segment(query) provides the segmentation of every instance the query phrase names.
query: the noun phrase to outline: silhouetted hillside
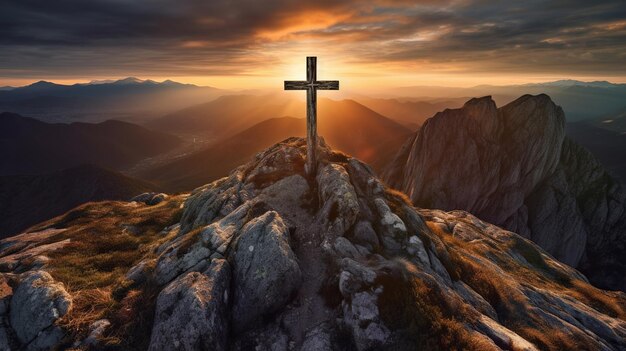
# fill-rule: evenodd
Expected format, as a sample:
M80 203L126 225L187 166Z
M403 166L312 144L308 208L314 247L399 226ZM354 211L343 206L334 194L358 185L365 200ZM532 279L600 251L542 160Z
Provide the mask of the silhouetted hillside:
M130 178L118 173L89 165L84 165L48 174L29 176L0 176L0 232L0 238L16 234L32 225L59 215L85 202L107 200L127 200L141 193L156 190L155 186L146 182Z
M96 124L79 123L65 124L50 124L11 113L0 113L0 175L37 174L71 167L87 163L92 163L104 167L119 170L129 167L144 158L154 156L172 149L180 143L179 139L170 135L158 132L154 132L130 123L112 120Z

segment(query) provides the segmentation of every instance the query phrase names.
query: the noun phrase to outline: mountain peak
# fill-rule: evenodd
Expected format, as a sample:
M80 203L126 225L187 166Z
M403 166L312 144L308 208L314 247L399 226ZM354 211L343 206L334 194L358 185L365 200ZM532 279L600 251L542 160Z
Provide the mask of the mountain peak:
M35 89L43 89L58 86L58 85L52 82L41 80L26 86L26 88Z
M126 77L128 78L120 79L118 80L113 82L113 84L117 84L121 85L126 84L139 84L145 82L145 81L135 77Z
M60 342L65 320L80 318L84 323L65 336L79 345L100 326L92 343L107 343L114 334L121 348L161 350L175 344L184 349L245 349L280 348L319 349L319 345L344 346L349 349L405 349L423 345L442 350L451 340L469 350L499 350L499 346L527 350L559 350L575 344L587 349L625 348L626 330L623 326L625 296L603 292L591 287L580 273L558 262L530 241L483 221L465 212L415 209L403 195L386 187L364 163L320 143L317 175L310 177L305 174L306 139L291 137L257 154L254 159L236 169L227 177L201 187L187 195L161 196L159 204L110 202L90 205L33 228L31 232L1 242L0 265L27 273L15 278L10 315L37 293L37 312L22 312L20 322L11 323L21 343L33 342L51 349ZM57 274L69 263L63 255L72 255L74 242L87 251L113 244L123 249L129 240L141 240L152 249L124 252L124 267L118 261L89 263L94 268L69 275ZM119 304L109 303L95 306L112 310L94 312L92 300L85 304L78 298L83 275L114 268L106 280L119 283L100 283L100 291L112 291ZM62 331L52 336L41 332L39 320L54 308L58 313L51 321ZM16 254L15 244L31 250ZM91 240L80 241L87 231ZM102 315L114 318L94 321ZM91 235L105 230L109 235ZM65 283L74 287L68 294ZM142 323L153 321L147 330Z
M565 113L545 94L525 95L498 109L486 100L471 100L462 109L444 111L431 119L405 145L385 172L385 179L393 187L406 191L416 206L448 210L463 209L482 219L532 239L562 262L581 269L596 284L604 288L626 290L622 277L626 272L626 266L621 253L612 248L626 246L626 237L613 234L626 231L626 196L594 157L565 137ZM606 207L607 201L612 204L610 209ZM604 273L610 267L611 274Z

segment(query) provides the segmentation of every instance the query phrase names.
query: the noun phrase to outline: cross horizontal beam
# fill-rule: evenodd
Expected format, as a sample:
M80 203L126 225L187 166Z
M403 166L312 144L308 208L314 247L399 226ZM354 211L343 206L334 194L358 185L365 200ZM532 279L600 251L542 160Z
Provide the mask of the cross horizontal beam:
M339 90L339 81L316 81L312 82L304 81L284 81L284 90L305 90L309 89L324 90Z

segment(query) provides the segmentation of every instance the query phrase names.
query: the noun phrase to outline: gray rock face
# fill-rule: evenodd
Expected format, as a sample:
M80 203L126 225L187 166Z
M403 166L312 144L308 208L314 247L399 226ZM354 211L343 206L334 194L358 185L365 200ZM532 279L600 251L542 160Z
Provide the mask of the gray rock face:
M188 273L179 277L162 290L158 297L154 324L150 343L149 350L227 350L228 322L228 309L229 287L231 274L229 264L224 260L213 260L208 270L203 273L195 272Z
M50 274L44 271L26 272L15 291L11 300L10 315L10 323L18 338L22 344L27 344L34 340L43 331L47 328L51 327L56 320L66 314L71 307L72 301L71 297L66 291L63 284L54 281ZM53 346L60 339L55 339L45 343L39 342L41 348L45 348Z
M0 350L12 351L14 348L11 347L11 343L8 328L9 328L3 320L1 323L0 321Z
M318 173L317 177L317 181L319 185L320 198L323 203L323 206L320 212L320 217L328 229L329 233L339 236L343 235L355 222L359 213L359 205L357 196L346 171L342 166L335 164L329 164L321 169Z
M360 221L355 225L354 234L354 238L357 243L368 246L370 250L377 249L380 245L378 237L372 226L370 222L364 221Z
M589 153L565 137L565 118L562 110L545 95L532 96L526 95L498 109L489 97L469 100L462 108L438 113L425 124L403 147L385 173L384 178L391 186L406 192L416 206L449 210L460 209L468 211L485 220L532 239L561 261L580 269L595 283L601 287L626 290L626 280L617 278L626 274L626 236L620 235L626 231L626 198L619 186Z
M170 247L158 257L155 272L155 277L158 284L166 284L176 277L183 273L191 270L200 271L208 265L208 259L211 254L210 249L204 246L201 241L197 240L192 232L190 235L180 237L174 243L170 243ZM188 248L185 244L189 241L193 242Z
M230 258L233 265L233 278L235 287L233 305L233 327L236 333L241 331L264 315L274 312L286 304L300 285L302 278L296 257L290 247L288 229L279 214L273 211L269 211L263 215L250 221L243 227L234 252Z
M337 328L329 323L323 323L316 326L310 330L306 332L305 338L299 351L332 351L337 349L333 334Z

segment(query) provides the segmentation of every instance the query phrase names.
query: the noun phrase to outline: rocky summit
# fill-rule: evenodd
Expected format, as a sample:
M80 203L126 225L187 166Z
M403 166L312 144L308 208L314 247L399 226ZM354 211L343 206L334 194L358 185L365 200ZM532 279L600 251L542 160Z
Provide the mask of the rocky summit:
M0 241L0 350L92 349L125 350L413 350L417 348L428 350L626 350L626 295L594 288L581 273L558 261L527 238L488 223L467 212L416 209L403 194L387 188L364 163L321 145L317 175L308 177L304 174L305 141L292 137L258 154L253 160L233 171L229 176L182 195L161 196L159 201L106 202L86 204L64 215L31 228L28 233ZM563 160L534 154L530 162L555 172ZM486 101L477 101L472 108L476 118L493 107ZM486 131L501 128L496 122L476 125Z
M498 109L490 97L471 99L460 109L451 109L438 113L407 141L385 173L384 178L390 186L406 192L416 207L465 210L484 220L514 232L532 240L560 261L580 270L596 285L604 288L626 290L626 194L621 186L589 152L565 136L565 117L561 108L555 105L547 95L526 95Z

